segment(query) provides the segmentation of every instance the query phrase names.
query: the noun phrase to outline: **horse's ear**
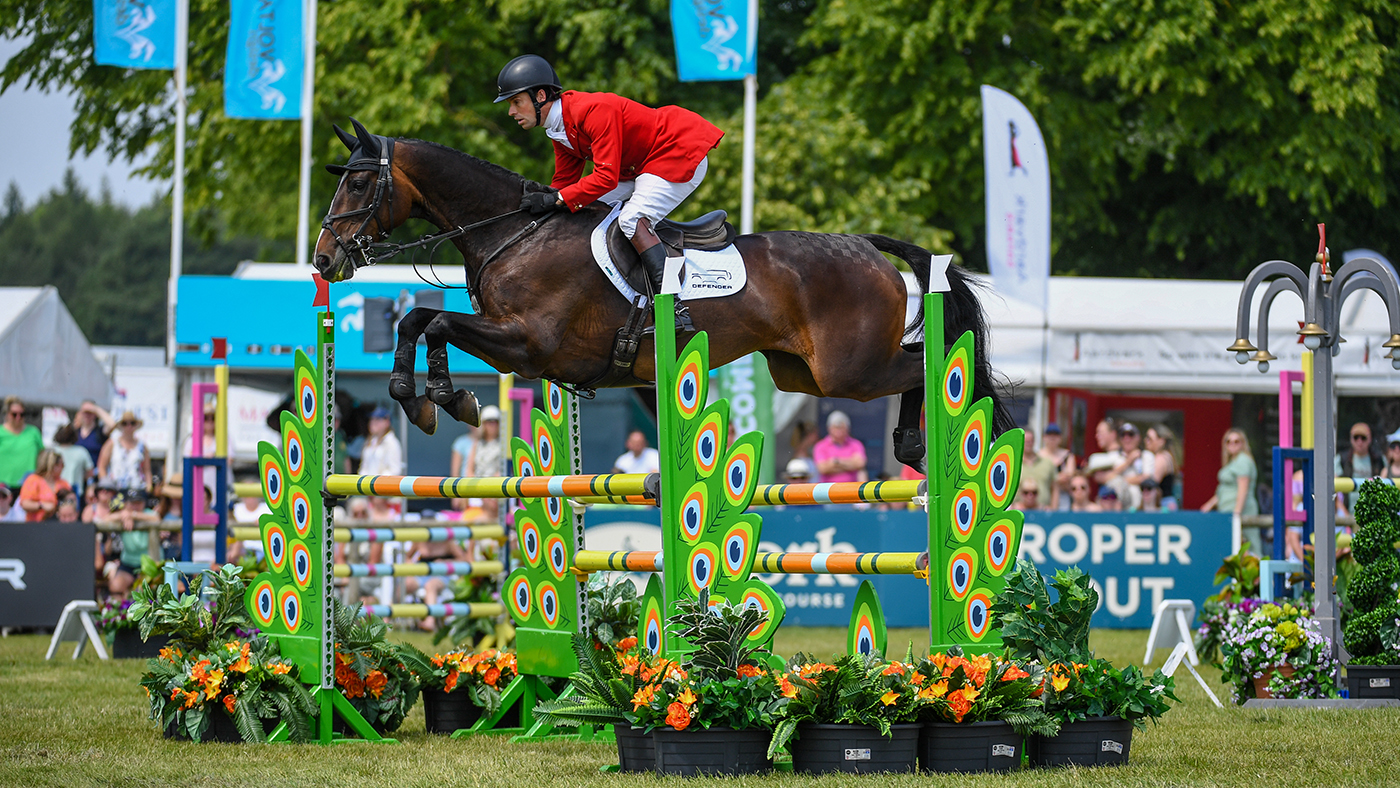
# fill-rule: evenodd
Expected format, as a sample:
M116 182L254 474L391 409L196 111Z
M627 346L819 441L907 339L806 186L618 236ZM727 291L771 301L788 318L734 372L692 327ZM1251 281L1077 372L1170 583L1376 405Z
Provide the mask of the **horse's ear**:
M368 132L362 124L352 117L351 122L357 138L365 153L377 158L380 154L379 143L375 136Z
M337 136L340 140L348 149L352 151L356 148L358 140L352 135L341 128L337 125L333 124L333 128Z

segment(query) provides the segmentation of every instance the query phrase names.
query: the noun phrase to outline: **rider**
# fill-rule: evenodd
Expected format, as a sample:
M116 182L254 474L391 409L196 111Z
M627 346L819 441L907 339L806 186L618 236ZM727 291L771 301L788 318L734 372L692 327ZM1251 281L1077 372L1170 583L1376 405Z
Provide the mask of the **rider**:
M666 253L653 228L700 185L708 169L707 153L717 146L724 133L695 113L673 105L654 109L615 94L563 91L553 66L537 55L523 55L508 62L498 75L498 102L510 101L508 114L525 130L541 126L554 143L556 168L551 190L523 195L521 208L537 215L562 206L574 213L597 200L625 202L617 221L636 249L656 293L660 290ZM581 178L585 160L594 162L593 173Z

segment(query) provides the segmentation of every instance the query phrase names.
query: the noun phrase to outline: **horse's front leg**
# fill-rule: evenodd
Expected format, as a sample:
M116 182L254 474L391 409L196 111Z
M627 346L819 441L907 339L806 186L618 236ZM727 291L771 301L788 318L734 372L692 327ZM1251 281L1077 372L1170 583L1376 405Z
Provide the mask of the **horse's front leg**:
M481 359L501 371L514 371L532 378L541 376L543 370L531 363L524 329L515 320L487 318L482 315L441 312L431 320L423 332L426 340L429 376L426 386L429 398L456 420L475 426L479 425L480 410L478 400L471 391L453 388L448 367L447 350L448 343Z
M426 434L433 434L436 428L437 418L436 407L427 395L417 395L414 369L417 341L431 321L440 314L440 310L419 307L412 310L400 321L398 329L398 343L395 350L394 363L389 379L389 395L400 404L410 421Z

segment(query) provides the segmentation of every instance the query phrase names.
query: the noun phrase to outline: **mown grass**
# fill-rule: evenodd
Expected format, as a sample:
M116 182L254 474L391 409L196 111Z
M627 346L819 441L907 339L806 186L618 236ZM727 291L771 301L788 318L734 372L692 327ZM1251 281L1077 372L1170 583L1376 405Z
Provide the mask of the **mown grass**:
M425 786L651 786L656 776L602 774L598 767L615 761L615 751L609 745L556 742L512 745L497 737L456 740L425 734L420 705L397 734L400 745L264 746L179 743L165 740L146 718L146 701L136 681L143 665L135 661L99 662L90 652L76 662L67 659L71 646L52 662L43 661L47 637L21 636L0 640L0 784L21 786L148 785L232 786ZM726 780L723 784L791 788L813 786L1053 786L1089 784L1111 786L1367 786L1400 785L1400 769L1394 745L1400 710L1336 711L1215 709L1183 668L1177 674L1182 703L1159 724L1135 735L1130 765L1120 768L1025 771L1005 776L903 775L810 778L787 774ZM780 653L830 654L844 643L844 631L832 629L782 629L776 644ZM1145 632L1095 631L1092 643L1098 654L1122 665L1141 660ZM891 632L890 651L901 655L908 641L923 649L928 633L906 630ZM406 633L402 639L430 648L427 636ZM1202 669L1213 688L1220 687L1216 670ZM685 785L719 785L721 780L691 780Z

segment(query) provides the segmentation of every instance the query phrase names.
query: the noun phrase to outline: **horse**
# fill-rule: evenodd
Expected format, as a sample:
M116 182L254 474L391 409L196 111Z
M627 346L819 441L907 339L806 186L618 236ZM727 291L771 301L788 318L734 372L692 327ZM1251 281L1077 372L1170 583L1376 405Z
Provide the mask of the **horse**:
M329 283L351 278L357 268L383 259L379 252L449 240L462 255L475 313L467 314L417 307L401 319L388 390L417 428L433 434L439 405L455 419L475 426L480 415L474 394L453 387L447 364L448 343L505 372L531 379L547 378L568 388L650 386L655 381L654 345L646 337L629 375L607 381L617 330L637 313L594 263L589 237L611 208L600 202L571 213L561 210L540 219L518 210L523 194L547 189L501 166L429 141L373 135L352 118L353 135L335 126L335 132L351 153L346 164L326 166L341 178L315 247L315 267ZM906 327L906 286L898 270L882 253L889 253L908 263L924 292L928 286L932 253L916 245L884 236L782 231L741 235L734 242L747 267L747 283L737 294L687 301L694 326L708 332L711 363L715 367L760 351L779 390L863 401L899 393L902 402L894 442L897 460L921 470L924 450L920 419L923 396L922 308L913 324ZM945 335L952 340L971 330L975 342L974 392L993 399L993 434L1016 426L994 384L988 357L988 328L972 276L956 265L948 267L944 309ZM387 244L389 233L410 218L424 219L441 231L414 244ZM414 367L418 337L426 340L428 376L423 394L417 393Z

